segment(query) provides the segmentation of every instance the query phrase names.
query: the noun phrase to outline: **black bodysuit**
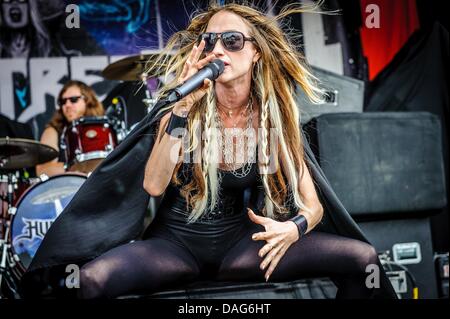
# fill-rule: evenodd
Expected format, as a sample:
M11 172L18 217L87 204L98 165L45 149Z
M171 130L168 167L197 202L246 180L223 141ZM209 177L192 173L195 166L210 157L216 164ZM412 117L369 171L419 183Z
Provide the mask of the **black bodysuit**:
M81 270L81 281L80 298L111 297L134 293L149 293L180 286L190 282L207 279L220 281L263 282L265 272L259 268L262 260L257 254L266 241L253 241L251 237L253 233L264 231L264 227L253 223L248 217L246 208L249 203L248 189L261 181L256 162L251 171L245 178L239 179L230 172L219 170L222 180L219 196L220 201L215 211L206 213L202 218L194 223L187 224L186 202L180 192L180 187L169 185L154 220L148 229L144 240L136 241L114 248L83 266ZM366 269L367 264L378 264L378 259L375 249L367 243L358 240L313 230L291 245L282 258L272 275L269 281L287 281L310 277L331 277L338 287L337 298L370 298L374 291L365 287ZM179 174L180 179L186 181L190 178L189 164L183 164Z
M194 223L190 224L186 223L188 215L186 211L186 201L180 193L181 186L176 187L169 185L157 215L150 228L151 236L163 238L173 242L187 250L194 256L202 273L211 273L217 270L228 250L245 235L250 224L246 208L250 189L260 182L260 176L258 172L257 163L253 163L249 174L242 178L235 177L230 171L218 169L221 180L218 197L219 201L214 210L207 213ZM183 183L191 177L188 164L183 164L179 176Z

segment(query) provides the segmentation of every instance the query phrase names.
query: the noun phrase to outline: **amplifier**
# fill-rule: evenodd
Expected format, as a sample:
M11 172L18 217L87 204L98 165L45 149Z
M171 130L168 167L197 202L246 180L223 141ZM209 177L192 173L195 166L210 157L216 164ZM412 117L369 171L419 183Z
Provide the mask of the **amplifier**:
M316 67L312 67L312 72L320 80L320 86L326 91L326 98L323 104L312 104L306 97L302 90L298 88L298 92L297 100L299 104L301 117L301 123L307 123L309 120L322 114L346 112L355 112L359 113L363 112L364 98L364 82L350 77L344 76L321 69Z
M438 290L431 237L431 231L429 222L429 218L419 218L415 219L401 219L383 220L359 222L358 224L362 230L379 254L381 262L385 262L384 267L399 297L403 299L412 299L416 293L419 299L431 299L438 298ZM413 291L416 286L417 291Z
M334 190L348 211L355 217L367 217L371 215L380 218L386 215L418 215L429 216L437 212L447 204L440 120L436 115L426 112L370 112L358 113L324 114L312 120L304 127L312 149L316 154L321 167Z

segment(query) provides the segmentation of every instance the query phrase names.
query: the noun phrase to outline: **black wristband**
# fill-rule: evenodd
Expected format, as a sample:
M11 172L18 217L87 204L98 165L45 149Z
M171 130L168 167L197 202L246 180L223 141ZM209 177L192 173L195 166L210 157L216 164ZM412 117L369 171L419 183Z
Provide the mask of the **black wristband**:
M172 112L167 126L165 132L172 136L179 138L180 136L179 134L175 134L174 130L179 129L186 128L187 124L187 117L182 117L177 115Z
M306 217L303 215L299 214L289 220L292 221L297 225L297 227L299 232L299 236L300 238L303 237L306 232L308 228L308 223Z

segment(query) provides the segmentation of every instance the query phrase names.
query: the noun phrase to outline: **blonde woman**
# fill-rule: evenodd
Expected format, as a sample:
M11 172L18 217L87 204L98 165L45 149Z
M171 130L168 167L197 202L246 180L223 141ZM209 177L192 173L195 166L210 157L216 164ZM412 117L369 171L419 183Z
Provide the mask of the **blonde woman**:
M320 101L321 93L299 54L288 41L277 23L278 19L302 10L296 6L288 8L277 17L269 17L247 6L230 4L220 7L214 6L193 18L187 30L176 33L167 44L167 51L179 46L177 52L170 60L160 61L166 65L168 74L175 72L176 78L161 94L187 79L212 60L219 59L224 62L225 71L213 82L205 80L203 87L173 105L165 107L160 104L105 161L84 185L62 216L51 228L31 266L31 271L57 264L90 259L81 269L79 296L85 298L113 297L138 292L150 293L204 279L222 281L288 281L311 277L330 276L338 286L337 298L370 298L376 295L395 298L395 294L381 269L381 285L366 287L366 266L379 264L375 249L365 241L317 230L325 210L317 192L307 163L311 165L326 194L325 202L334 221L341 220L340 231L360 239L364 237L317 172L317 164L305 160L304 146L299 123L299 108L293 96L298 84L313 101ZM141 240L129 241L136 238L142 230L142 215L149 196L164 196L155 217ZM67 253L68 243L83 235L89 240ZM74 225L80 214L90 223ZM105 191L106 179L113 189ZM252 131L258 134L245 134Z

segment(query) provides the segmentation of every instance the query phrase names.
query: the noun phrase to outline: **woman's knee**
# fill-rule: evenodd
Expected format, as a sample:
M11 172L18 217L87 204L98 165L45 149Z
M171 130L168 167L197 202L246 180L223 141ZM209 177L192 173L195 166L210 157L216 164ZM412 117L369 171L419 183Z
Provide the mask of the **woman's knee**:
M353 251L353 259L356 272L364 274L368 271L368 266L378 264L378 257L376 249L372 245L362 242L361 241Z
M105 283L104 279L100 278L100 274L96 269L96 267L88 264L81 268L80 273L80 292L77 296L84 299L88 299L105 297Z

